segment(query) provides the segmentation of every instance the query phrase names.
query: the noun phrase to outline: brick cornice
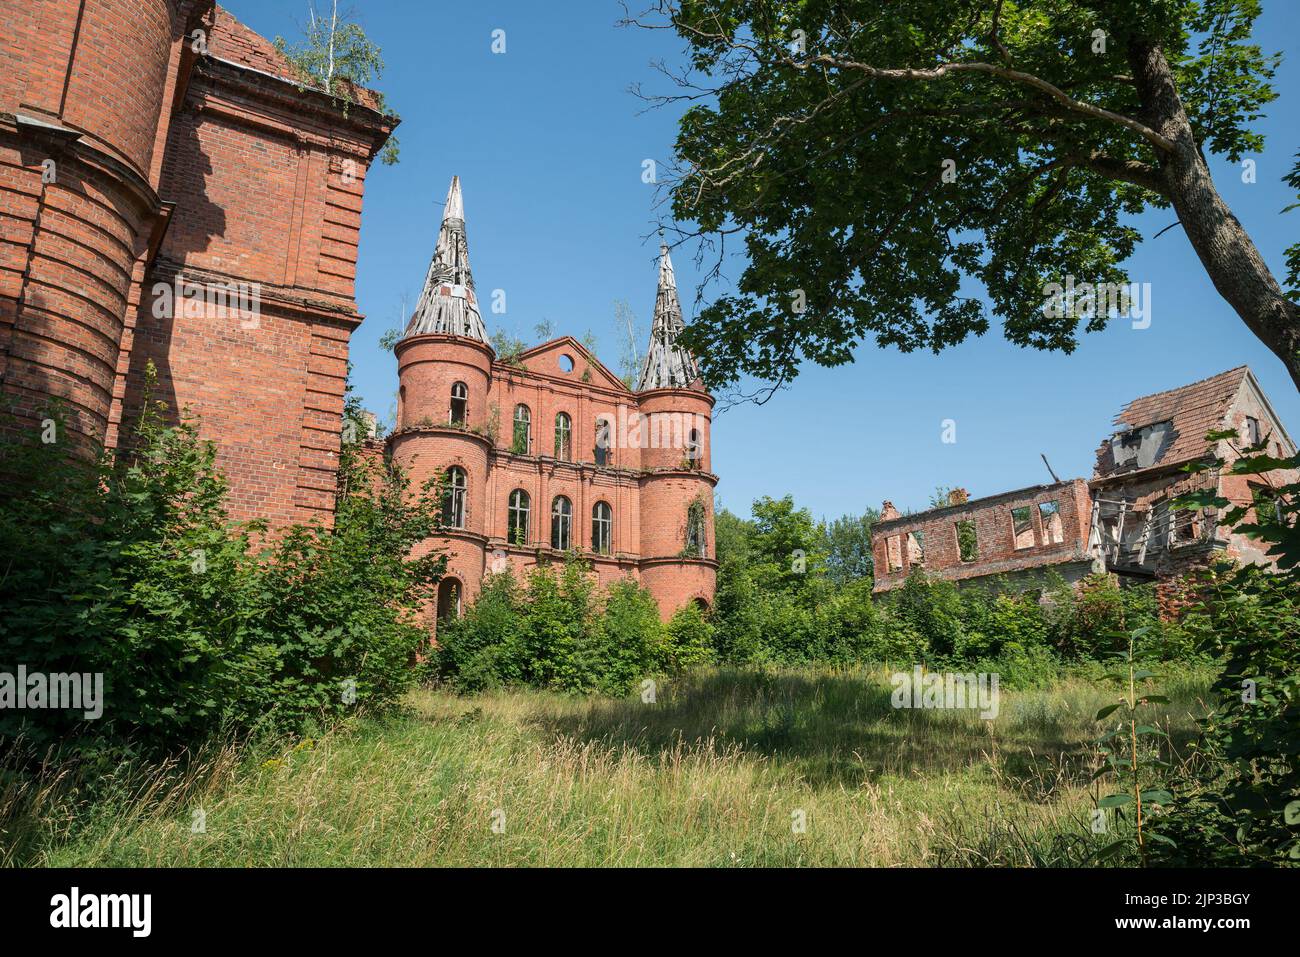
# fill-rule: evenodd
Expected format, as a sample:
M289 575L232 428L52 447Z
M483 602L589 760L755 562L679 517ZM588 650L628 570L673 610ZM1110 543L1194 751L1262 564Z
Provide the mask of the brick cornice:
M190 84L190 99L196 108L321 148L346 149L370 160L377 154L397 125L397 121L359 103L348 104L346 111L334 97L271 74L208 54L198 61Z

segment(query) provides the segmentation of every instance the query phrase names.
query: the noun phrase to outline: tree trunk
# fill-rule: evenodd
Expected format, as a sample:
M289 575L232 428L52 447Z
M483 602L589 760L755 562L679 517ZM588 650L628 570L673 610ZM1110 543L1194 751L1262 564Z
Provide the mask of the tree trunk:
M1181 225L1217 290L1250 329L1284 364L1300 391L1300 307L1288 300L1248 234L1218 193L1182 105L1171 70L1158 45L1134 43L1130 48L1129 57L1142 105L1144 122L1177 144L1174 151L1161 154L1160 173Z

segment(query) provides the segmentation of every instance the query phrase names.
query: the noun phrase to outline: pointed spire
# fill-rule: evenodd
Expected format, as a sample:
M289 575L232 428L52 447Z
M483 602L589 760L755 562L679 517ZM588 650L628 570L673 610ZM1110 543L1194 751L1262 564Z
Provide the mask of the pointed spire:
M403 337L432 333L463 336L487 342L488 338L479 310L469 263L462 194L458 176L453 176L445 203L443 218L436 247L419 300Z
M649 348L638 384L638 391L660 388L686 388L700 378L695 360L676 340L685 327L676 284L674 270L667 245L661 241L659 279Z

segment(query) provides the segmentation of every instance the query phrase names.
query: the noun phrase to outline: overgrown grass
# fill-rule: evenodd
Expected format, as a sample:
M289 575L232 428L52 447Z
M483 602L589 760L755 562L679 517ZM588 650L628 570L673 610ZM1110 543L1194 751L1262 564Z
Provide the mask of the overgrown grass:
M1003 691L997 720L984 721L971 711L895 711L885 670L808 668L773 671L707 670L658 686L656 704L512 690L463 699L442 691L417 691L400 718L343 724L323 736L272 751L221 748L180 768L117 768L102 779L93 802L57 785L0 800L0 823L9 833L9 861L68 866L592 865L1075 865L1115 836L1091 834L1089 780L1098 763L1094 714L1109 698L1082 676L1065 676L1045 690ZM1162 682L1172 702L1162 710L1173 760L1180 761L1201 712L1210 674L1188 670Z

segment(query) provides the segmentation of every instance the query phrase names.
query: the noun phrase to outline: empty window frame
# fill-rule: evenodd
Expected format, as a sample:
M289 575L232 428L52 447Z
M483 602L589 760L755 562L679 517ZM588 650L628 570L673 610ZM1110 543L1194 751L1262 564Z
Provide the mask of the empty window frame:
M510 493L508 507L508 540L511 545L525 545L528 541L529 531L530 501L528 493L521 489L516 489Z
M453 425L465 426L468 422L468 388L464 382L457 381L452 384L451 391L449 422Z
M458 466L451 466L446 473L446 485L443 498L442 521L443 527L459 529L464 528L467 481L466 471Z
M517 454L531 454L531 411L527 405L519 404L514 410L513 429L511 451Z
M592 514L592 551L598 554L609 555L612 550L612 508L604 501L594 504Z
M1061 544L1064 540L1063 522L1060 512L1059 502L1055 500L1039 503L1038 507L1043 533L1044 544Z
M954 523L954 528L960 561L964 563L970 563L978 560L978 539L976 525L973 519L963 519Z
M686 464L688 469L695 470L703 468L703 442L700 430L693 428L689 430L686 442Z
M562 551L569 551L571 544L572 508L570 500L564 496L556 496L553 501L551 516L551 548Z
M1201 513L1195 509L1171 509L1171 516L1169 534L1170 546L1187 545L1200 541L1202 533Z
M595 426L594 459L597 466L603 467L610 464L611 432L609 420L604 418L597 418Z
M1030 548L1035 546L1036 542L1033 519L1033 510L1031 506L1019 506L1011 509L1011 514L1013 537L1013 547L1017 550Z
M902 570L903 566L902 551L903 536L899 535L889 536L886 540L887 562L888 571L892 573Z
M556 415L555 426L554 452L557 459L563 461L570 461L572 456L572 425L570 417L567 413L561 412Z
M909 565L916 567L923 566L924 562L925 535L923 531L917 530L907 534L906 538L907 552L907 558Z
M697 499L689 504L687 511L685 550L686 555L690 557L705 558L707 554L706 515L704 501Z
M1259 444L1262 438L1259 421L1257 418L1247 416L1245 419L1245 441L1248 446L1255 446Z

